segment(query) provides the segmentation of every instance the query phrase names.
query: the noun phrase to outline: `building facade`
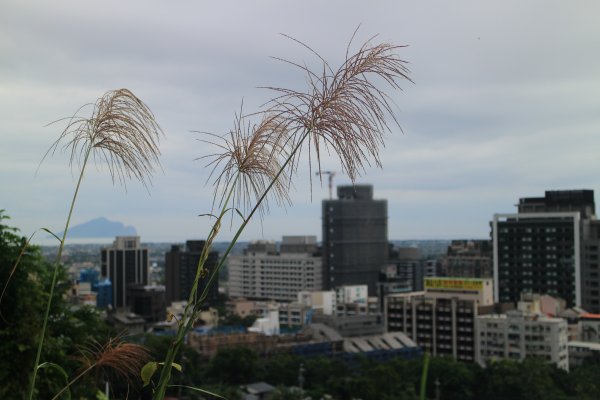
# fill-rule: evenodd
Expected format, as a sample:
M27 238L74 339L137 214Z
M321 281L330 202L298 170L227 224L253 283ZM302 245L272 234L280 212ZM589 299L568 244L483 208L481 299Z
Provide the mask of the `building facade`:
M97 292L96 305L97 308L101 308L105 309L106 308L113 304L113 286L111 281L107 278L106 278L99 281L94 285L93 290Z
M187 301L193 286L197 271L199 261L205 245L205 241L199 240L187 240L184 248L178 245L172 246L170 251L165 254L165 276L166 300L168 304L179 301ZM219 253L211 250L203 267L209 272L200 280L198 288L198 295L202 293L206 287L210 273L216 266L219 260ZM203 307L207 308L216 305L218 301L218 279L214 279L210 284L207 296L204 302Z
M548 317L540 314L530 314L516 309L503 314L493 314L478 316L476 320L476 348L477 362L484 366L494 359L505 358L517 360L522 360L529 356L539 357L565 370L569 370L568 347L568 334L567 321L561 318Z
M396 291L423 291L423 282L425 270L425 261L422 257L419 248L415 247L393 247L390 243L390 248L388 264L381 273L380 283L387 282L389 287L386 294Z
M444 276L472 278L493 278L492 257L492 245L490 240L453 240L447 250L446 254L441 260L441 271Z
M280 251L276 251L276 244L272 242L252 242L241 256L228 256L229 286L229 296L234 297L242 297L264 299L270 299L280 301L295 301L299 292L304 291L322 291L322 258L319 254L315 236L283 236Z
M376 295L380 271L388 264L387 200L373 200L373 187L369 185L357 185L353 186L338 186L337 190L338 200L323 200L322 205L323 261L323 284L327 290L338 286L367 284L370 294Z
M461 361L475 362L475 318L482 313L487 312L493 307L493 285L491 279L435 278L425 278L425 292L416 292L392 294L386 297L385 316L386 324L388 331L398 331L403 332L425 350L436 356L449 356Z
M110 305L114 308L125 308L129 306L127 298L127 286L131 284L139 284L146 285L148 282L148 272L149 268L148 253L148 249L140 245L140 237L136 236L115 238L113 246L101 249L101 275L109 279L112 284L112 298Z
M165 287L161 285L129 285L127 291L128 303L131 309L131 311L140 316L148 323L154 323L163 321L167 318L166 309L167 305L165 299Z
M565 191L547 191L544 198L521 198L518 205L518 214L495 214L492 223L493 259L493 271L495 284L495 300L501 302L517 302L522 292L545 294L565 299L568 307L579 306L596 313L600 310L599 273L600 223L596 220L593 190L567 190Z

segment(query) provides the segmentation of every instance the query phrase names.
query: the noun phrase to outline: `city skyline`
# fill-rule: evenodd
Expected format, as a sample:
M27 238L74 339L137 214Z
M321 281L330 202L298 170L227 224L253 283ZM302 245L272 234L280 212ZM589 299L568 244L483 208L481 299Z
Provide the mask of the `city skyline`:
M136 182L113 188L108 170L91 168L83 185L72 225L102 216L134 226L144 242L179 241L206 237L208 222L196 215L210 212L212 197L204 185L209 173L196 158L212 152L198 141L203 136L189 131L228 132L243 100L245 110L251 112L272 95L258 86L304 87L303 74L268 57L272 56L317 66L309 51L278 34L283 32L308 44L336 66L343 57L349 38L360 23L355 46L378 33L378 40L410 46L397 51L408 62L414 84L403 83L403 92L391 93L404 134L397 129L388 135L380 156L384 169L369 168L356 184L373 184L375 198L388 200L388 235L391 240L414 239L488 238L493 213L515 213L514 200L556 189L600 189L594 172L600 167L600 140L597 136L600 56L594 51L600 31L594 18L600 10L599 4L530 2L474 3L343 2L311 3L224 3L204 5L184 1L175 8L161 3L89 4L67 1L30 5L8 0L0 16L0 72L4 78L0 86L0 182L3 207L25 236L42 227L62 231L75 179L64 153L45 160L36 176L39 161L63 128L60 123L44 127L47 123L72 114L77 108L100 97L106 90L127 87L149 105L166 134L161 143L163 172L157 173L148 191ZM308 167L301 167L292 194L293 205L284 210L273 207L262 223L255 219L240 240L273 239L286 235L321 235L321 200L328 198L327 181L320 184L314 174L311 196ZM324 159L323 169L337 171L334 186L350 183L333 159ZM219 240L226 241L234 235L225 229Z

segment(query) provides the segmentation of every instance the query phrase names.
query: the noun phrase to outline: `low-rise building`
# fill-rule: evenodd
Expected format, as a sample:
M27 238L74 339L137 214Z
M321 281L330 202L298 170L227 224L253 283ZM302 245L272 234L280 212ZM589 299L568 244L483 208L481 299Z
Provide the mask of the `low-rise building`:
M255 316L259 318L266 316L271 309L278 307L278 303L274 301L269 301L251 300L244 298L234 298L227 301L226 306L227 310L231 313L235 314L243 318L249 316Z
M600 343L600 314L584 313L579 318L579 329L580 337L581 341L588 342Z
M146 322L151 323L159 322L164 320L166 307L165 296L165 286L159 285L138 285L132 284L127 287L127 304L129 304L130 310L144 318Z
M597 364L598 360L600 360L600 343L596 343L577 341L569 341L568 346L569 368L577 367L582 365L589 361L592 361Z
M525 313L519 310L513 310L503 314L493 314L478 316L476 320L476 354L477 362L483 366L495 359L504 358L520 360L533 356L541 358L567 371L569 367L568 350L568 332L567 321L561 318L548 317L544 315Z
M125 335L129 336L133 335L142 334L145 332L145 328L146 322L143 317L134 313L121 310L109 312L107 316L107 322L114 327L116 331L121 332Z
M279 307L279 322L280 326L285 327L299 327L303 326L311 321L311 317L315 311L308 306L298 302L293 302L291 303L282 303Z

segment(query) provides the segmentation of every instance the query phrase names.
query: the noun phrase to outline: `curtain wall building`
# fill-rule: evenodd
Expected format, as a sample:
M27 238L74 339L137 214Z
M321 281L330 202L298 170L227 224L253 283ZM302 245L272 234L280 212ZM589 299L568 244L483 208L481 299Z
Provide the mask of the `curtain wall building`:
M599 273L600 222L596 220L593 190L566 190L562 191L546 191L545 197L521 198L518 205L518 214L495 214L492 223L494 293L496 302L517 302L522 292L547 294L565 299L569 307L579 306L593 312L600 312Z

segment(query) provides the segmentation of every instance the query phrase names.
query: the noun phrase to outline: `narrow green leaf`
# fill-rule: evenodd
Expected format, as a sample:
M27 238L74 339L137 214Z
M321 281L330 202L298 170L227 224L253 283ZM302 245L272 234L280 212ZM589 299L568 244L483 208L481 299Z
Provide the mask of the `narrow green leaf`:
M54 233L47 228L42 228L40 229L50 234L60 242L62 242L62 239L60 238Z
M98 390L96 394L96 399L99 400L109 400L107 396L100 390Z
M36 367L37 370L42 369L48 368L52 368L60 372L62 374L65 379L66 384L69 385L69 381L67 372L59 365L51 362L44 362ZM69 389L67 389L65 394L67 399L71 399L71 394Z
M224 397L206 390L190 386L184 385L169 385L169 387L180 387L205 394L209 395L213 397L225 400L228 400Z
M219 218L215 215L211 213L203 213L205 214L201 214L197 215L200 217L207 216L212 217L216 219L217 219Z
M170 367L174 368L180 372L182 372L182 366L179 364L175 362L172 362L172 366ZM164 366L164 362L160 362L159 365Z
M172 364L172 368L174 368L178 370L180 372L182 372L182 366L180 364L173 362Z
M143 385L144 387L148 385L149 384L152 377L156 371L158 367L158 363L153 361L147 363L142 367L141 372L141 377L143 381Z
M239 209L235 208L235 210L245 223L246 220L243 215Z

